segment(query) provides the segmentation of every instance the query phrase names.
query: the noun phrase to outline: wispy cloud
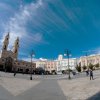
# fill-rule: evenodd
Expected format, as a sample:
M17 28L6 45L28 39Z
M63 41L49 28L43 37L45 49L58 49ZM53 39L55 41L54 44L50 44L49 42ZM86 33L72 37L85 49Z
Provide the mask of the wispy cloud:
M34 58L32 60L33 62L40 61L47 61L47 59L43 58L38 58L40 59ZM20 59L22 60L31 62L31 57L27 57L25 58Z
M98 47L96 48L84 51L83 52L83 53L87 53L88 55L93 54L100 54L100 47Z
M20 59L26 61L31 62L31 58L29 57L24 58ZM33 58L32 61L34 62L39 60L40 59Z
M9 5L5 3L1 2L0 3L0 10L5 10L9 11L7 10L13 11L12 7Z
M31 2L33 3L29 4L24 6L21 6L20 10L17 12L16 13L14 16L15 17L10 18L9 22L8 23L5 27L6 29L5 28L5 33L3 35L1 40L0 41L1 43L4 39L4 38L8 31L10 31L10 46L9 44L10 48L14 42L17 36L18 37L21 39L21 40L29 43L33 41L35 43L33 44L40 43L44 42L43 37L44 36L40 33L37 33L29 34L27 30L27 27L26 26L28 21L32 19L32 20L36 20L31 18L36 14L37 14L37 10L41 7L43 6L42 0L39 0L35 3Z
M95 49L94 48L94 53L99 54L100 54L100 47L99 47Z

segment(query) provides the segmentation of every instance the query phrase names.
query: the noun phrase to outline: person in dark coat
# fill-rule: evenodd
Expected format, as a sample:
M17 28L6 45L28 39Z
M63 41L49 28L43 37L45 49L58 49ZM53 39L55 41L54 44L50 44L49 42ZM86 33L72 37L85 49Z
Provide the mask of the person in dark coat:
M89 74L89 70L87 68L86 72L86 76L90 75Z
M90 81L92 79L93 81L93 71L94 70L90 69Z
M14 78L16 75L16 69L14 67Z
M16 72L14 72L14 78L16 76Z

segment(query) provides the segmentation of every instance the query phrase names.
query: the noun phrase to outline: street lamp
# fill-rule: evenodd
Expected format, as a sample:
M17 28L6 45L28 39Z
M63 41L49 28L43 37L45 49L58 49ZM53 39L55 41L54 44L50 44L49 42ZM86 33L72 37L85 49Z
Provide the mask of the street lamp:
M31 67L30 76L30 80L32 80L32 60L33 54L35 57L35 54L33 50L32 50L30 54L31 60Z
M71 79L70 74L69 62L69 58L71 54L71 52L67 49L66 48L64 55L65 56L67 56L68 60L68 79Z

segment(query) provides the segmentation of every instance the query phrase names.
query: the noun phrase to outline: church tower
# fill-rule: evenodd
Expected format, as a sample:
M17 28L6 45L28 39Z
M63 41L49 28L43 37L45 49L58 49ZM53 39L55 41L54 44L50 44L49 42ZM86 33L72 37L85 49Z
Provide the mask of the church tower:
M17 59L18 55L19 45L19 37L17 37L17 39L15 41L13 49L14 58Z
M6 35L3 43L2 52L7 51L8 46L9 42L9 31L7 35Z

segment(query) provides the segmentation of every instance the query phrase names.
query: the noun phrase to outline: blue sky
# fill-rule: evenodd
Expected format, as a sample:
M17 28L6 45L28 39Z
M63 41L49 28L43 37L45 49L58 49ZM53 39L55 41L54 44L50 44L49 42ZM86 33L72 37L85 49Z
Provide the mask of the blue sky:
M4 39L5 33L6 35L9 30L10 32L10 41L9 48L12 49L13 43L17 36L19 36L20 40L19 57L20 59L29 57L29 54L32 49L34 50L36 54L36 58L40 58L40 57L44 58L55 59L58 55L59 54L63 54L65 49L67 49L71 50L72 56L73 57L78 57L85 54L81 51L94 50L96 50L96 53L99 53L100 47L100 0L0 0L0 46L2 46L2 40ZM90 52L93 53L95 52Z

